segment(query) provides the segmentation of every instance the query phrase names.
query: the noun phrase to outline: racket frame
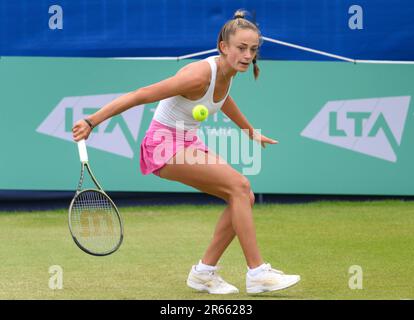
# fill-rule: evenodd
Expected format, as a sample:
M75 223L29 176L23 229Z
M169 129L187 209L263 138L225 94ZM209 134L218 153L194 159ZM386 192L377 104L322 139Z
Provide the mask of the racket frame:
M117 207L111 198L106 193L98 182L93 173L88 163L88 158L86 152L86 146L84 140L81 140L78 144L81 162L81 174L77 189L75 195L72 200L69 207L68 218L69 229L72 237L77 246L84 252L94 256L106 256L118 250L121 245L123 241L123 221L121 216ZM93 252L82 246L74 234L71 222L71 216L72 208L76 200L81 193L91 191L100 193L107 198L110 202L112 206L115 211L120 224L120 238L116 246L112 249L108 251L101 253ZM92 189L92 188L81 190L83 183L84 178L85 166L92 180L98 189Z

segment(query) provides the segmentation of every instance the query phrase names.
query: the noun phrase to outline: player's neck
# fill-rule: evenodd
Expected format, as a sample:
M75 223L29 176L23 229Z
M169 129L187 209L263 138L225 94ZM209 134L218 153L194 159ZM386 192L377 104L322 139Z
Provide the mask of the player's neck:
M235 70L229 66L221 56L219 56L218 61L218 73L221 78L227 82L228 80L229 82L231 78L234 77L237 72L236 70Z

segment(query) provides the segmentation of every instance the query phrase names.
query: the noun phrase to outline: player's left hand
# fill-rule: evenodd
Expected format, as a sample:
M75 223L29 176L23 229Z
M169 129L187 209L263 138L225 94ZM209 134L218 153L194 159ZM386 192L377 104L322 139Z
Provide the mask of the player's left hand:
M261 144L264 149L266 146L266 144L276 144L280 143L276 140L271 139L255 131L253 135L252 139L258 142L258 143L262 143Z

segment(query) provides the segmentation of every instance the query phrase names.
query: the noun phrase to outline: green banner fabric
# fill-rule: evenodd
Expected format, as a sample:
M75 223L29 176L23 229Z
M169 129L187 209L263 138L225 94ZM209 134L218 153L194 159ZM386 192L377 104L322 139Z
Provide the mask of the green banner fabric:
M202 123L200 134L204 140L210 142L216 137L229 143L213 151L221 154L234 168L248 177L255 193L299 194L378 195L414 195L413 181L414 145L412 98L414 94L414 65L360 64L337 62L294 62L260 61L261 75L255 82L251 71L235 76L230 94L254 127L261 130L262 134L279 141L278 145L268 145L264 150L256 144L243 145L243 134L221 111ZM190 61L154 61L81 58L0 58L1 126L0 190L74 190L77 184L80 166L77 148L71 137L71 128L74 122L95 111L118 96L169 77ZM139 168L140 144L150 123L157 103L135 107L101 124L87 141L90 163L96 176L106 191L163 191L167 192L196 191L192 188L151 175L143 176Z

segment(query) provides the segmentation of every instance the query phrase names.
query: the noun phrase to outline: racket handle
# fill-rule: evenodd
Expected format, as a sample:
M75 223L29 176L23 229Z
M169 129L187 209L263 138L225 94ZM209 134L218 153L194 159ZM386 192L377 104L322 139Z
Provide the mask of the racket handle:
M80 159L81 162L83 163L88 162L88 156L87 151L86 144L84 139L83 139L79 141L78 142L78 148Z

